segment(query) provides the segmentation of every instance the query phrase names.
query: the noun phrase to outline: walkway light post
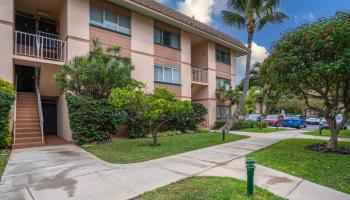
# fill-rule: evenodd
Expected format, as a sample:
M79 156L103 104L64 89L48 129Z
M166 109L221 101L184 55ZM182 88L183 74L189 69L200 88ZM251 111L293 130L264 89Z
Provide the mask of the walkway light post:
M247 174L247 194L248 196L252 196L254 193L254 176L255 164L255 160L251 157L246 157L245 164L246 162Z

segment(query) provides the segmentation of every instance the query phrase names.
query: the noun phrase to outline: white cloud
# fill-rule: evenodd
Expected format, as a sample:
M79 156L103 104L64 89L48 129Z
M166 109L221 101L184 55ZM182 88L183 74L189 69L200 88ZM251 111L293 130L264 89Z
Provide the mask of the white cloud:
M158 3L165 4L170 0L154 0L157 1Z
M316 15L310 12L302 15L295 15L294 17L294 21L296 24L300 24L313 22L317 20Z
M269 56L268 52L266 48L262 46L260 46L254 42L252 44L252 49L251 66L252 66L257 62L261 62L266 58ZM247 56L243 56L236 59L236 71L237 75L236 82L237 84L243 79L245 75L246 57Z
M214 6L215 0L185 0L177 3L177 7L178 11L179 11L190 17L194 17L195 19L204 23L209 24L212 22L212 15L214 11Z

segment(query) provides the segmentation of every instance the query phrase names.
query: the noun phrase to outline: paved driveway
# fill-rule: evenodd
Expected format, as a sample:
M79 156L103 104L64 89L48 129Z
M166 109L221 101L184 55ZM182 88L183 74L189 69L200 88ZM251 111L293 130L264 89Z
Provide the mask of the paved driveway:
M51 146L17 150L13 150L0 184L0 200L10 200L61 200L65 199L94 200L100 199L107 200L129 199L143 193L190 176L198 175L215 176L229 176L245 180L244 155L267 146L284 139L294 137L302 137L297 131L288 131L283 133L263 134L244 133L252 136L251 138L168 157L135 164L110 164L104 162L74 145ZM350 196L278 171L257 165L255 183L260 186L282 196L292 199L300 199L335 200L350 199Z

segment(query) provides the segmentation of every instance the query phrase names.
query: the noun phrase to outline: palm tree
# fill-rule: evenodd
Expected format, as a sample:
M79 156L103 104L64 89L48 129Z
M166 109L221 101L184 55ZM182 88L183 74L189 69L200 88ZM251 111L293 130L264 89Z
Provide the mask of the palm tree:
M238 105L235 111L232 116L230 116L223 128L224 132L228 132L232 126L239 116L245 101L249 87L249 78L251 61L251 51L253 38L256 31L262 30L265 25L269 23L277 24L281 23L289 17L283 12L276 10L281 0L228 0L227 5L228 10L222 11L224 20L226 24L235 27L239 29L246 29L248 36L247 42L248 46L248 53L246 62L246 66L244 84L243 91Z

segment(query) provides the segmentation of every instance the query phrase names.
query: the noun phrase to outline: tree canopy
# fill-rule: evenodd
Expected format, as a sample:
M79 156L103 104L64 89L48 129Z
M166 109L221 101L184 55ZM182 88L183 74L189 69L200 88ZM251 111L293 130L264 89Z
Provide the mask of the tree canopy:
M131 73L134 68L131 62L130 58L121 56L119 47L113 46L104 49L101 43L98 39L93 39L93 49L85 56L76 56L61 68L61 70L54 78L62 90L68 90L77 95L90 95L98 99L107 98L113 88L120 87L125 87L133 81L131 78Z
M276 78L280 84L305 100L306 105L311 109L318 111L324 115L332 131L332 135L327 147L332 148L336 146L339 131L346 121L350 110L350 13L343 13L339 12L333 17L329 19L322 19L316 23L302 26L294 31L285 33L280 40L273 44L273 51L267 61L275 73ZM335 122L335 116L339 113L343 113L343 120L340 125ZM322 100L323 108L313 104L309 99L315 99Z

